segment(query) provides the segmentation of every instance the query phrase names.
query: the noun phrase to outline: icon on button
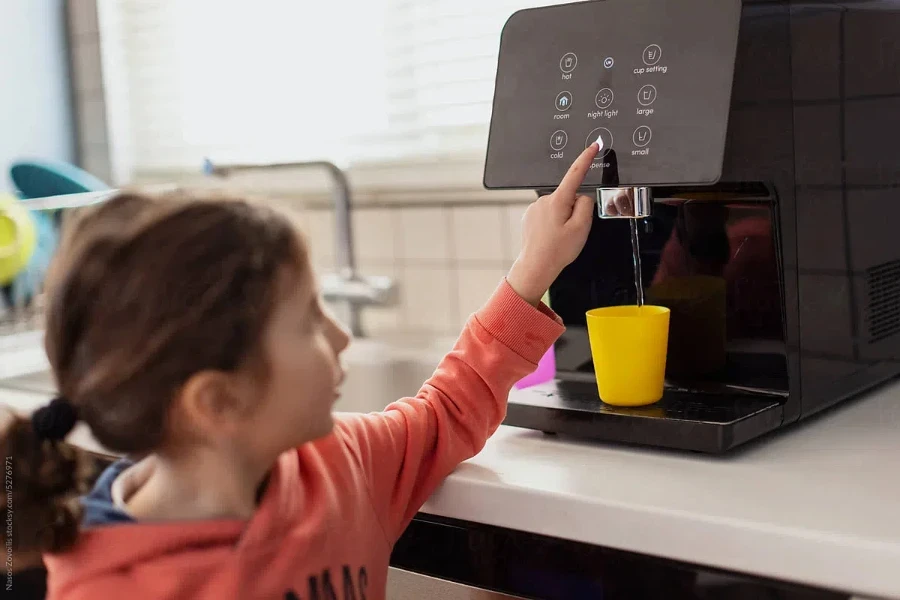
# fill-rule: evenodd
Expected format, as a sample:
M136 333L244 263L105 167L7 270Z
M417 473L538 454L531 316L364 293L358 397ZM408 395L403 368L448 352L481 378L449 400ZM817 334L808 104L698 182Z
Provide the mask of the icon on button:
M601 127L591 131L586 138L585 147L586 148L595 142L599 142L601 147L594 160L602 159L612 148L613 144L613 137L610 131L607 128Z
M638 95L638 100L640 104L644 106L648 106L654 102L657 96L657 91L655 86L649 84L644 86L639 90Z
M577 65L577 56L572 52L566 54L561 58L560 63L560 67L563 73L570 73L574 70Z
M558 151L563 149L567 143L567 135L565 131L559 130L551 134L550 143L551 149Z
M614 98L614 94L610 88L602 88L597 94L595 98L595 102L598 108L604 109L609 107L612 103Z
M634 131L633 136L633 142L635 146L642 147L646 146L650 141L652 136L652 132L650 128L646 126L640 126Z
M562 112L568 110L572 103L572 95L569 91L565 91L560 93L557 97L555 102L557 110Z
M661 57L662 52L660 46L655 44L651 44L644 49L643 54L643 61L646 65L650 66L654 65L658 63Z
M614 65L614 61L613 57L606 57L604 61L604 67L608 69L612 68Z

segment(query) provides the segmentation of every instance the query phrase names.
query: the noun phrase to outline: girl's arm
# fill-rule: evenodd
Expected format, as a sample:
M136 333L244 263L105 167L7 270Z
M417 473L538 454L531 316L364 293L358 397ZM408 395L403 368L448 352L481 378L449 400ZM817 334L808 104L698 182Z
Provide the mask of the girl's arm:
M562 270L580 254L593 222L594 199L577 194L599 148L595 142L576 159L556 191L535 201L528 209L523 220L523 249L509 274L485 306L469 319L453 350L443 360L415 398L398 400L381 413L351 417L338 425L340 434L357 460L367 482L373 504L389 541L393 543L440 482L461 462L477 454L505 417L507 397L515 382L534 371L540 359L564 330L561 321L539 300Z
M538 362L564 329L558 318L545 305L533 306L517 294L505 279L483 308L470 317L453 349L441 362L433 375L414 398L406 398L393 403L380 413L347 416L338 424L367 480L373 504L389 541L393 543L435 489L459 464L478 453L503 420L506 410L507 396L515 383L535 370Z

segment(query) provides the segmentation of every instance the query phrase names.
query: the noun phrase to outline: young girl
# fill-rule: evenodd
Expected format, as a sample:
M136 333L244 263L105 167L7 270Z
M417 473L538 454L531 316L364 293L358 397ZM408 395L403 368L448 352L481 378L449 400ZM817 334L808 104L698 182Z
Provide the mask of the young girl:
M46 348L61 395L36 413L12 442L14 461L36 461L21 468L39 474L77 420L85 421L100 444L127 456L105 471L82 502L84 515L62 512L47 524L56 543L45 555L50 599L377 599L384 598L391 546L435 488L459 463L477 454L504 418L507 396L514 383L529 373L564 329L560 321L539 299L561 270L579 254L592 224L593 200L576 194L598 150L595 143L578 157L556 191L531 205L525 215L522 253L485 306L469 318L457 343L415 397L397 401L378 414L332 415L343 376L339 356L349 343L348 334L323 310L303 240L282 215L241 201L122 194L81 217L65 236L48 287Z

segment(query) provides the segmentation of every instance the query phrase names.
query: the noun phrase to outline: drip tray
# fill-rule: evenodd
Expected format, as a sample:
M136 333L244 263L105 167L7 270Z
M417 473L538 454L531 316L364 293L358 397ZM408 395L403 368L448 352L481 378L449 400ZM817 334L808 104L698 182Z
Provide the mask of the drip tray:
M504 424L513 426L598 440L710 453L721 453L776 429L782 424L783 414L782 402L779 398L756 395L728 394L713 395L667 390L659 402L651 406L631 408L609 406L600 401L596 386L594 382L557 380L552 382L512 392Z

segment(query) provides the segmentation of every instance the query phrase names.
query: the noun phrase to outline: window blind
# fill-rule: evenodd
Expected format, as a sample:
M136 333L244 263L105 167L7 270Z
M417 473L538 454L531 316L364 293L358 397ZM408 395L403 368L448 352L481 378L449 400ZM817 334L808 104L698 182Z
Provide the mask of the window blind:
M344 163L483 157L489 121L500 33L507 18L518 9L555 3L524 0L258 0L254 4L232 0L98 0L111 136L121 178L155 170L198 170L206 157L218 162L282 162L323 159Z

